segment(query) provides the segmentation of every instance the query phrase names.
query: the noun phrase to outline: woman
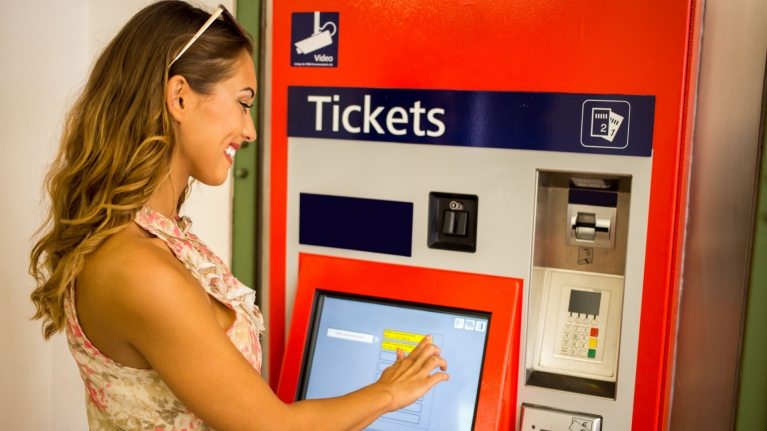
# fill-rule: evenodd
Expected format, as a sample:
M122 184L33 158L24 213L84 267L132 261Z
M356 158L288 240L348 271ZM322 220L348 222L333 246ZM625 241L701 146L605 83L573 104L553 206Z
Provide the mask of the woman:
M448 375L433 369L448 367L427 337L407 358L399 351L397 362L385 371L378 382L343 397L282 404L260 376L262 319L251 290L239 283L220 260L190 231L191 221L177 216L192 178L209 185L222 185L241 142L257 138L249 111L255 97L256 78L251 59L253 48L251 39L222 6L212 16L181 1L162 1L146 7L132 18L101 54L81 95L68 116L58 157L46 179L51 205L43 236L32 251L31 271L39 283L32 296L47 337L65 328L71 352L78 363L86 389L90 430L348 430L364 428L382 414L411 404Z

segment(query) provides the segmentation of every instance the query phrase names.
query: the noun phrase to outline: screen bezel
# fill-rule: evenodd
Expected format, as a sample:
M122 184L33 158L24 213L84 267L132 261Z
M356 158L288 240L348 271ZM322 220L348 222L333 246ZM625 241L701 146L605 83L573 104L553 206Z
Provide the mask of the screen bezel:
M492 312L472 310L406 301L352 294L316 289L314 295L313 303L307 333L306 342L302 364L299 374L295 401L304 400L306 396L320 321L325 298L334 298L383 305L414 309L414 310L429 311L455 315L461 317L474 317L488 320L487 324L478 379L477 391L475 397L474 410L472 419L471 430L475 429L480 394L491 328Z

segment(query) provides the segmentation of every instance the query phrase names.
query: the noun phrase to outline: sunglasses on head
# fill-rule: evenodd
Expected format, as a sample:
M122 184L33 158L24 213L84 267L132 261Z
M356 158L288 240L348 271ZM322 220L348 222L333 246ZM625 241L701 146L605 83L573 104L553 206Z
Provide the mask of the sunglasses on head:
M180 52L169 64L168 68L170 68L202 34L214 21L220 17L226 22L236 29L240 34L245 35L246 33L242 26L237 21L233 15L223 5L219 5L218 7L184 47Z

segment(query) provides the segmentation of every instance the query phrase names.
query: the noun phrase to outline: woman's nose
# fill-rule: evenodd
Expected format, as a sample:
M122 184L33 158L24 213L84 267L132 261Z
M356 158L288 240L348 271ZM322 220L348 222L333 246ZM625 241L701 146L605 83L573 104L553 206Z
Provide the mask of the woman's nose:
M257 135L252 117L248 114L248 119L246 122L245 127L242 133L244 141L252 142L256 140Z

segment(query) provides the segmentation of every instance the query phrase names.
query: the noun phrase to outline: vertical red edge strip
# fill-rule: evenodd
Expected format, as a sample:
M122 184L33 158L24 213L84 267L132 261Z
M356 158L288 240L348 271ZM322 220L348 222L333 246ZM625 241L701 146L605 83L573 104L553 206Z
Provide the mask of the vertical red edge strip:
M270 263L269 286L269 369L268 382L274 391L277 387L285 342L285 248L286 218L286 181L287 171L286 154L276 154L287 152L283 149L287 144L286 139L274 132L279 123L278 121L273 121L271 181L273 185L271 192L270 213Z
M277 389L285 346L286 314L286 291L285 287L287 201L288 138L285 121L280 115L272 115L271 134L271 178L269 272L269 338L269 370L268 381L273 391ZM276 61L272 63L272 112L287 112L287 98L278 94L279 89L283 87L277 75ZM278 31L286 31L281 28L282 21L274 19L273 39L277 38Z
M506 365L505 376L505 381L510 387L504 388L503 397L499 414L499 422L498 431L507 430L512 431L515 429L517 420L516 415L518 381L515 377L519 369L519 360L520 352L522 348L520 344L521 332L522 300L518 299L513 319L513 331L509 346L507 348L507 354L510 359ZM518 286L519 292L523 292L522 286Z

